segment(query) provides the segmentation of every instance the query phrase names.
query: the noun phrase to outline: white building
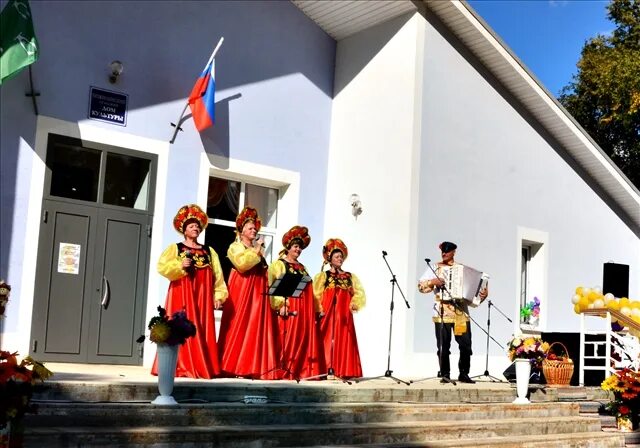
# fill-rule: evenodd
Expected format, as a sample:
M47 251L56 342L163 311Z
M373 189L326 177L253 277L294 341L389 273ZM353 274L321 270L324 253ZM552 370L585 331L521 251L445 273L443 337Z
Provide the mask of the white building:
M14 288L2 329L2 348L53 361L150 365L154 352L149 345L141 356L134 341L164 298L168 282L154 272L160 251L178 238L170 223L178 207L191 201L207 207L211 221L206 238L223 255L230 236L234 209L248 201L262 210L274 257L282 234L295 223L309 226L312 242L301 258L313 274L321 266L321 245L328 237L342 237L351 251L345 267L358 274L366 289L368 304L355 319L365 375L383 374L387 368L392 277L382 256L383 250L410 308L396 288L390 363L396 376L416 377L434 375L437 369L430 297L417 293L416 282L426 267L424 258L438 259L437 243L445 239L458 243L457 260L491 273L491 301L514 321L513 325L495 312L490 335L502 343L518 330L520 301L540 297L542 304L538 331L577 332L580 324L569 300L576 286L601 284L604 261L630 265L630 298L640 298L640 194L581 128L464 1L296 2L119 2L44 1L30 4L42 55L32 68L39 115L26 95L30 84L28 69L1 85L1 177L0 273ZM169 143L175 122L208 55L222 35L226 39L216 59L216 125L199 135L190 119L184 122L174 144ZM126 124L91 119L91 90L96 94L126 97ZM475 325L472 375L484 371L486 337ZM490 343L491 372L509 364L503 350ZM120 60L125 70L110 84L110 62ZM359 195L363 214L353 217L350 195ZM471 315L485 327L485 306ZM65 266L62 248L71 254Z

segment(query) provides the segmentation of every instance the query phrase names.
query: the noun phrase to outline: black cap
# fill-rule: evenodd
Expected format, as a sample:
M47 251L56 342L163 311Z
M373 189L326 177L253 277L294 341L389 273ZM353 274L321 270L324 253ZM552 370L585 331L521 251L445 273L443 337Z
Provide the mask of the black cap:
M442 253L447 253L457 249L457 245L454 243L447 241L443 241L439 246L440 249Z

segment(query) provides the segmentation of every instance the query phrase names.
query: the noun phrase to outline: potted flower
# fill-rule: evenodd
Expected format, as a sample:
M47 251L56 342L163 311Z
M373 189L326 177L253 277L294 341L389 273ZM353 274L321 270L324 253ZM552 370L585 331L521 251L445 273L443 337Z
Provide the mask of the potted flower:
M31 402L34 386L53 375L43 364L27 357L18 362L18 354L0 350L0 398L0 442L0 446L20 446L20 442L16 443L16 438L10 439L11 434L15 434L17 425L25 414L35 412L36 408Z
M521 335L513 338L508 344L508 355L510 360L515 362L516 372L517 397L513 403L520 404L530 403L526 396L527 394L532 365L538 367L544 359L550 345L538 337Z
M196 332L196 326L188 319L184 310L174 313L171 317L167 316L166 310L162 307L158 305L158 315L151 318L148 327L150 331L149 339L157 344L158 366L158 386L160 395L151 402L158 405L176 405L177 403L171 394L173 390L178 351L179 346L185 343L188 338L195 336ZM142 342L145 338L143 334L137 341Z
M632 431L638 429L639 425L640 407L640 373L628 367L617 371L605 379L601 385L602 389L613 393L614 399L607 404L605 408L610 414L615 416L618 429L622 431Z

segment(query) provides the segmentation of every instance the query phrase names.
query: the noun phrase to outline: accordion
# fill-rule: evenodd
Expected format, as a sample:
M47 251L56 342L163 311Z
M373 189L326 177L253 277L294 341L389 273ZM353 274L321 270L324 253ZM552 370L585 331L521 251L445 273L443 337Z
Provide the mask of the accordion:
M446 290L443 290L442 298L444 301L451 300L463 300L467 301L469 306L476 307L481 304L481 300L478 296L479 292L487 286L489 275L485 273L464 265L457 264L452 266L447 266L441 267L442 277L445 283Z

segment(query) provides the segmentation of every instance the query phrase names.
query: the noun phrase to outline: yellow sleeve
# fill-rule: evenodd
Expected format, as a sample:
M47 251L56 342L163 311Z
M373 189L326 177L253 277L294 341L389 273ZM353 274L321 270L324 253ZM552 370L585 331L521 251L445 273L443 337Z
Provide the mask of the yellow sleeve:
M171 281L174 281L187 275L187 272L182 267L182 261L178 256L178 249L175 243L167 247L162 254L157 264L157 270L159 274Z
M224 275L222 271L218 255L213 249L214 248L209 248L211 257L211 263L213 271L214 277L214 300L223 303L228 296L228 290L224 280Z
M275 279L281 277L285 272L286 268L284 263L280 260L277 260L271 264L268 269L268 282L270 286ZM284 304L285 298L281 296L270 296L270 300L271 306L274 310L279 310Z
M322 271L315 276L313 280L313 293L316 300L321 302L325 288L326 276L326 272Z
M361 283L357 276L351 273L352 285L354 290L354 294L351 300L351 304L354 305L355 311L359 311L365 306L366 300L365 292Z
M243 273L249 270L255 266L260 262L260 257L253 249L245 247L243 243L239 241L235 241L228 247L227 256L233 265L239 272Z

